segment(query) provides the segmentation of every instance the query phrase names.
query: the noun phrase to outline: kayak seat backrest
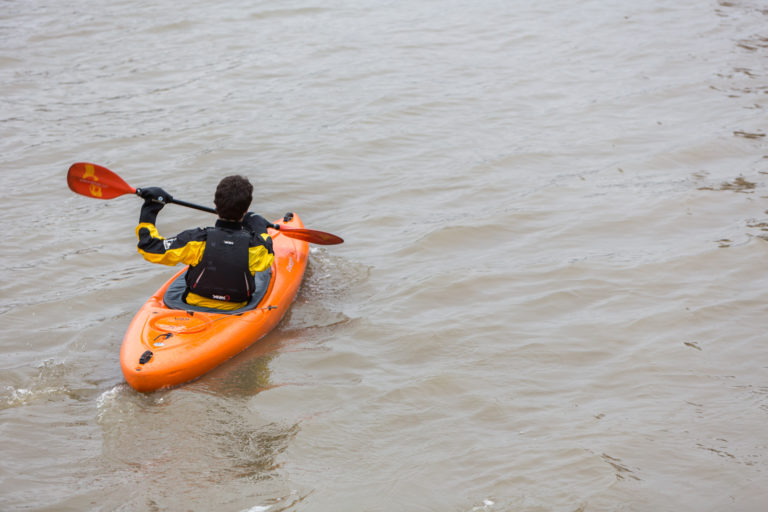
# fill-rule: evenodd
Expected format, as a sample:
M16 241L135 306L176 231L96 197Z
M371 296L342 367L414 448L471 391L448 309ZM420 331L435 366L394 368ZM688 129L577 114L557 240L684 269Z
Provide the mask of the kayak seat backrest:
M212 308L203 307L187 304L184 300L186 289L185 272L172 281L162 298L167 308L189 311L196 311L229 314L237 314L254 309L257 307L268 289L272 273L271 269L254 274L255 286L255 290L250 300L246 306L235 310L228 311Z

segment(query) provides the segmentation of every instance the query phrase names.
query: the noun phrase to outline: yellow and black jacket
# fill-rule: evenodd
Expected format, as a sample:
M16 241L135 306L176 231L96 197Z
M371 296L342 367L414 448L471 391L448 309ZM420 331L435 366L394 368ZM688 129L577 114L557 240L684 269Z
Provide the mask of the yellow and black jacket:
M237 309L245 305L253 290L253 273L268 270L274 259L272 241L265 228L270 224L262 217L249 212L242 223L219 219L214 227L185 230L174 237L166 239L159 234L154 222L154 215L143 215L136 229L138 239L137 250L149 262L173 266L180 263L190 265L186 275L188 291L186 298L188 304L225 310Z

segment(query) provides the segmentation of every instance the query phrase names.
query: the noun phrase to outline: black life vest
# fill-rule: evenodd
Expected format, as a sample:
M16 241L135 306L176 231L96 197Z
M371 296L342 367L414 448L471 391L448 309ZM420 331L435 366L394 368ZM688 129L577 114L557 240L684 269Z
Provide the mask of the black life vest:
M189 268L185 277L188 290L198 295L213 299L234 302L240 302L249 300L255 287L254 278L249 269L249 249L251 235L250 231L208 227L207 231L206 243L202 259L198 265Z

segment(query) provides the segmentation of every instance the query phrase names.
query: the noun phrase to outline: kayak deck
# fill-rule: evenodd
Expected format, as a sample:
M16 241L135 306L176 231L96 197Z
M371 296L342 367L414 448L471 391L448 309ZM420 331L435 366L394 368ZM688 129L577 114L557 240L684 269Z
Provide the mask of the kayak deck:
M127 382L137 391L146 392L175 386L198 378L249 347L273 329L287 312L299 289L307 264L309 248L307 242L290 238L270 228L275 256L266 292L256 306L231 312L195 311L191 308L173 309L164 304L163 298L171 283L185 272L186 268L180 270L151 296L133 318L124 336L120 357L122 371ZM304 226L298 215L278 221L283 225L300 228Z

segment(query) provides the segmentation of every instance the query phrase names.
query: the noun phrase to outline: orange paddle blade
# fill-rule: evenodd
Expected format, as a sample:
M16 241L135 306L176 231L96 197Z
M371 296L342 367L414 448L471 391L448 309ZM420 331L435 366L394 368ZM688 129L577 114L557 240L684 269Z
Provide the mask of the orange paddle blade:
M76 193L86 196L99 199L111 199L129 193L134 194L136 189L129 185L118 175L106 168L97 164L89 163L79 162L73 164L69 169L67 177L67 182L70 189Z
M279 231L288 237L297 239L320 245L334 245L343 243L343 239L330 233L315 230L300 228L294 228L281 225L279 227Z

